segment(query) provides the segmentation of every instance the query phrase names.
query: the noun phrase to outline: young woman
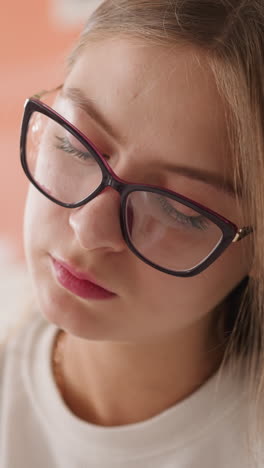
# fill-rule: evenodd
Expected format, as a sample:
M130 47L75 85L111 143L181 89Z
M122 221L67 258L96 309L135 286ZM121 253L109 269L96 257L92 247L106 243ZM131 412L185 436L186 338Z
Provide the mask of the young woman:
M264 5L262 0L106 0L91 17L70 57L64 84L57 89L34 97L26 102L21 138L21 159L24 171L31 182L25 212L25 252L35 294L35 304L30 319L3 348L1 355L0 432L0 468L79 468L84 467L117 468L192 468L246 468L261 465L264 446L261 423L263 419L264 205L263 175L264 171L263 125L264 111L263 69L264 61Z

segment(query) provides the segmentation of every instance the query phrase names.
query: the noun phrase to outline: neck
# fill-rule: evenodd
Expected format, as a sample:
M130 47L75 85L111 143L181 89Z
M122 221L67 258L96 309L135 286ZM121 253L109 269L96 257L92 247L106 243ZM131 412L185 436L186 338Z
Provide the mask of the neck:
M187 397L197 389L219 368L223 355L223 347L212 343L212 334L208 340L195 325L194 329L185 330L160 342L135 344L87 341L65 333L60 372L63 384L63 397L67 405L75 415L88 422L104 426L114 426L134 423L145 420L161 412Z

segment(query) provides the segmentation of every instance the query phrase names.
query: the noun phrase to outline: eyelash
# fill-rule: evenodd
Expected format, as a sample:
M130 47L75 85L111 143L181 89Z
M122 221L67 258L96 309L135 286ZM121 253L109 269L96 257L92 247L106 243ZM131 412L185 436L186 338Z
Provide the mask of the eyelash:
M186 224L192 227L200 230L204 230L208 229L208 221L202 216L187 216L182 213L181 213L170 205L163 197L159 197L159 201L164 211L170 216L178 221L183 224Z
M57 136L55 137L60 143L61 144L56 144L55 147L68 153L78 157L80 159L86 160L90 158L92 156L91 155L87 150L87 153L85 153L73 147L68 140L67 137L61 137Z

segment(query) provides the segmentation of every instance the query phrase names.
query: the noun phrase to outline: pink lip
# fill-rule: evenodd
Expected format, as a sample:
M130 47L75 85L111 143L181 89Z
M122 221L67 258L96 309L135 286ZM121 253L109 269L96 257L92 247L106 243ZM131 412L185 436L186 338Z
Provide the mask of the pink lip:
M64 287L76 295L83 298L88 299L107 299L112 298L117 295L107 290L95 283L92 279L88 274L76 271L74 267L60 260L59 261L51 257L52 259L53 268L57 281Z

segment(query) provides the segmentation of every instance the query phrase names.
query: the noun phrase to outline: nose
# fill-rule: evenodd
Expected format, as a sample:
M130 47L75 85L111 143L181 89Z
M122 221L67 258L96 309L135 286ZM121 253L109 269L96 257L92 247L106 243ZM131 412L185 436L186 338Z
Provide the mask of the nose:
M106 189L85 205L70 211L69 219L69 223L81 247L87 250L94 250L98 249L115 252L120 252L126 249L127 247L122 234L120 223L120 196L118 192L110 187L107 187Z

